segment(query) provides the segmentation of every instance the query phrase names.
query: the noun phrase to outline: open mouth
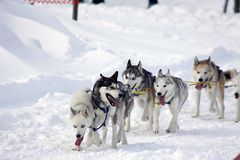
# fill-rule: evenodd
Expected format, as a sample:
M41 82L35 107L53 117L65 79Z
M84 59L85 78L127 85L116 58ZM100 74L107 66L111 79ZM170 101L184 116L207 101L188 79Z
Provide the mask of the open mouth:
M112 106L116 106L118 103L118 99L114 98L113 96L108 93L106 93L106 96L108 100L111 105Z
M76 147L77 146L80 146L83 140L83 136L82 138L77 138L75 142Z
M203 84L197 84L195 87L196 89L201 90L203 88Z
M167 90L163 96L159 96L159 102L161 105L165 105L165 97L167 93Z

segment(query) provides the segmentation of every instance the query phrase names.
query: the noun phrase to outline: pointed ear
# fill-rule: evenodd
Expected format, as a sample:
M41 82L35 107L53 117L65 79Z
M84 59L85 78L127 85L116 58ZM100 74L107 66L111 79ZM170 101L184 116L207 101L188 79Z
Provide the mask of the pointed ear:
M153 84L155 82L156 78L156 76L153 76Z
M140 60L137 66L140 72L142 73L142 64Z
M127 68L128 68L132 67L131 60L129 59L127 63Z
M210 65L211 63L211 57L209 55L209 58L207 60Z
M101 78L105 78L104 77L101 73L100 76Z
M195 66L199 64L199 61L197 57L195 57L194 62L194 64Z
M169 68L166 74L168 76L170 76L170 71Z
M77 113L78 112L71 107L70 110L71 108L71 115L76 115Z
M116 81L117 81L118 75L118 71L117 71L110 77L113 79Z
M84 117L88 117L89 113L88 109L86 108L84 109L83 109L81 113Z
M163 75L162 70L161 68L158 73L158 77L161 77Z

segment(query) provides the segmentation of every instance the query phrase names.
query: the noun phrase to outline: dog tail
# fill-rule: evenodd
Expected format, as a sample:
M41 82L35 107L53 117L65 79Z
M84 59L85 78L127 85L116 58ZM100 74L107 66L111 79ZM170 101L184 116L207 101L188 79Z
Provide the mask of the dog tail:
M228 81L232 80L234 78L238 75L238 71L237 73L236 69L232 69L230 70L224 71L225 80Z

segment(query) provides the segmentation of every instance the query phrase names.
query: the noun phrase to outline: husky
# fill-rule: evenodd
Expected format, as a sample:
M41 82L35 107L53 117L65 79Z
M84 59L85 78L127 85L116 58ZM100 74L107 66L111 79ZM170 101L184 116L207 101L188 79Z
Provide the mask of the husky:
M194 81L196 82L195 89L195 105L192 117L194 118L199 116L200 99L201 95L201 91L204 87L206 90L206 92L209 99L209 111L213 113L217 111L218 116L219 120L224 118L224 112L225 108L224 101L224 88L225 82L226 82L232 79L234 74L236 71L235 69L226 71L224 72L221 70L219 66L215 65L215 63L211 61L211 56L207 59L199 61L197 57L195 57L193 68L193 73ZM220 110L219 112L218 105L220 105Z
M106 144L107 126L109 119L110 118L111 118L112 124L112 147L116 149L118 141L122 140L122 144L127 144L127 141L124 129L123 127L124 123L124 117L125 107L124 103L121 103L123 96L118 85L118 80L117 82L118 75L118 71L117 71L110 77L106 77L101 74L100 73L100 78L98 79L94 85L93 90L91 96L92 100L92 104L95 111L95 119L93 124L92 125L92 130L89 131L87 144L90 145L94 142L92 141L98 141L98 144ZM103 135L102 140L98 139L99 135L98 131L101 127L103 131ZM119 130L117 133L117 124L119 126Z
M91 100L91 95L89 94L89 90L85 90L87 91L79 91L75 93L71 100L70 105L70 118L72 122L74 128L76 132L76 140L74 150L76 150L80 151L80 147L81 143L82 142L86 131L92 124L95 116L93 106Z
M236 100L236 105L237 111L236 115L235 122L239 122L240 120L240 76L238 72L238 74L234 79L233 77L233 82L236 89L235 94L234 92L234 96Z
M128 60L127 66L125 70L122 75L124 83L130 86L130 90L131 89L134 96L134 105L135 105L137 101L139 105L144 108L143 114L142 116L142 120L145 121L149 120L149 130L152 130L153 119L152 115L154 103L154 97L153 86L154 78L151 73L146 70L142 67L141 61L139 61L138 65L133 65L131 64L131 60ZM131 112L128 116L125 128L127 132L130 128L130 120Z
M155 97L155 103L153 115L154 130L154 134L159 132L159 121L158 121L160 109L163 105L168 104L169 106L170 111L172 115L172 119L167 130L165 131L168 133L172 132L172 133L176 132L179 128L178 121L178 116L181 109L188 97L188 87L186 83L182 81L182 79L175 77L170 75L170 71L168 70L167 74L163 74L161 69L160 69L154 83Z

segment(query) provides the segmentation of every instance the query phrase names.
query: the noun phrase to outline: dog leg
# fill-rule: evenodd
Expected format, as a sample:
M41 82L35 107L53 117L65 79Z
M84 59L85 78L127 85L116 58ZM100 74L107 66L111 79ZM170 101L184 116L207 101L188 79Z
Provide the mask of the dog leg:
M117 136L117 142L118 144L121 140L123 136L124 128L124 120L122 116L120 116L118 120L119 121L118 126L119 126L119 130ZM120 120L121 118L121 122Z
M94 131L96 132L93 132L94 142L97 146L100 146L102 143L102 141L100 137L99 138L99 134L98 131Z
M155 104L153 114L153 131L155 134L159 133L159 117L161 105Z
M224 88L222 87L218 89L217 92L217 99L220 105L220 112L219 119L223 119L224 117L224 112L225 108L224 101Z
M117 148L117 127L115 115L112 119L112 148Z
M93 143L93 131L94 130L90 129L87 137L86 146L88 147L92 145Z
M195 91L195 106L192 117L195 118L199 116L199 109L200 105L201 91L197 89Z
M216 111L216 115L219 116L220 114L220 113L219 109L218 104L216 99L214 104Z
M122 138L122 145L124 145L128 144L125 131L123 129Z
M140 103L140 104L144 106L144 109L142 117L142 121L148 121L149 119L148 115L149 117L149 106L147 102L147 100L142 103L144 104Z
M148 128L151 132L153 129L153 111L154 107L153 109L154 105L153 97L152 96L150 103L147 105L149 105L148 109L149 108L148 114L149 120Z
M240 120L240 100L238 98L236 101L237 112L235 122L239 122Z
M179 98L176 98L172 100L172 102L169 106L170 110L172 114L172 119L168 128L166 131L168 133L175 133L178 128L178 122L177 124L179 109Z
M129 113L125 121L125 127L124 128L126 132L130 132L129 131L131 127L130 122L131 113Z
M102 128L103 132L102 139L102 144L104 144L105 146L106 142L107 130L107 126L104 126ZM105 124L107 125L107 123Z
M210 104L209 102L209 111L212 113L216 112L215 107L214 109L214 105L216 101L216 91L217 93L216 87L212 86L211 88L207 88L206 90L209 100Z

